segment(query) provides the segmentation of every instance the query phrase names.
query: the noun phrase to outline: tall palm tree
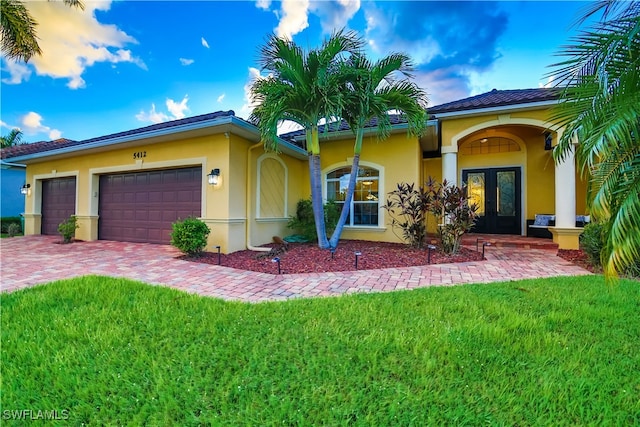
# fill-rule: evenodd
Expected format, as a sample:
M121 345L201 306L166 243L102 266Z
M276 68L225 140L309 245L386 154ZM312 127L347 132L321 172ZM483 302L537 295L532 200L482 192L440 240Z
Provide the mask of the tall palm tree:
M13 128L8 135L0 136L0 148L5 148L21 144L22 142L22 138L23 134L21 130L17 128Z
M278 136L277 138L278 125L285 121L293 121L305 129L306 142L309 164L312 201L319 246L324 249L329 247L325 228L321 181L319 126L322 122L328 122L341 115L344 99L341 89L343 76L337 72L342 55L355 53L363 47L363 41L353 32L338 31L322 44L320 48L311 50L307 53L292 41L272 35L260 52L260 62L262 69L269 72L269 77L257 79L252 85L253 100L258 103L249 120L257 124L266 148L277 150Z
M414 83L410 81L412 64L408 55L395 53L373 63L362 54L354 54L343 63L342 73L345 77L344 91L346 99L342 114L355 136L354 153L349 182L342 211L337 225L329 241L332 251L337 247L340 236L347 219L356 184L365 127L373 118L377 120L377 134L379 141L389 137L391 126L389 112L396 109L407 118L409 132L414 135L420 135L425 128L427 119L426 107L427 103L426 93ZM399 80L395 77L399 74L405 78Z
M1 49L7 58L28 62L31 57L42 53L37 40L36 28L37 24L27 9L23 1L17 0L0 0L0 5ZM84 6L81 0L62 0L65 4L71 7L77 7L84 10Z
M636 1L624 2L602 1L593 4L581 21L602 11L602 19L587 30L583 31L563 53L568 59L553 65L556 69L550 75L564 88L553 119L564 131L554 153L556 160L563 160L570 150L575 150L576 159L584 175L589 177L587 202L592 216L604 225L605 246L602 255L602 262L606 276L613 277L627 266L640 259L640 3ZM575 139L580 142L574 146Z

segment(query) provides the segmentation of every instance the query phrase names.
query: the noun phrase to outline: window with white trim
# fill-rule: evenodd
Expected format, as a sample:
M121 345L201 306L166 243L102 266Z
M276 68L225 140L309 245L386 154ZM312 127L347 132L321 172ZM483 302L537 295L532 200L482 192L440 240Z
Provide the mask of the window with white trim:
M355 189L349 212L349 216L346 222L347 226L367 226L378 227L380 218L379 211L379 178L380 174L378 170L370 167L359 167ZM345 200L351 173L351 166L339 168L330 172L326 175L326 194L327 200L333 200L342 208Z

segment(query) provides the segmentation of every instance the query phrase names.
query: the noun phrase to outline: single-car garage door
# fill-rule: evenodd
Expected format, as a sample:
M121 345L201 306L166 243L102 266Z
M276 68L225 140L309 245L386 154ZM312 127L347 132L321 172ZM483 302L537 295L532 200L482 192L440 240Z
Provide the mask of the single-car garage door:
M46 235L55 235L59 234L58 229L59 224L75 214L76 190L76 177L59 178L50 179L42 181L42 201L41 234Z
M201 216L201 199L202 171L201 166L177 169L136 172L100 176L99 221L98 239L106 240L170 244L171 224L179 219L184 219L190 216L197 217Z

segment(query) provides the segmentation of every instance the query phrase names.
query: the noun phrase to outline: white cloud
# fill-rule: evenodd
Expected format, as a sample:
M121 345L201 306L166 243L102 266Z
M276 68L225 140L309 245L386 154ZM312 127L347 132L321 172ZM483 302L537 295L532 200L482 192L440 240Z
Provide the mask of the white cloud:
M260 9L267 10L269 10L271 5L271 0L256 0L256 7Z
M32 72L26 64L14 61L3 57L3 63L6 64L6 68L3 67L2 69L8 71L11 77L2 79L2 83L9 84L19 84L23 81L28 80Z
M312 14L319 18L323 33L330 34L337 29L347 27L347 24L360 9L361 5L361 0L338 0L334 1L302 0L281 0L279 9L273 11L279 21L277 26L274 31L278 37L289 39L301 32L309 26L309 15ZM269 0L256 0L256 7L268 11L273 3Z
M218 103L222 103L226 95L226 93L225 95L224 93L219 96L218 95L217 101Z
M188 99L188 95L185 95L181 102L177 102L171 99L166 99L166 105L168 110L175 119L180 119L185 117L185 111L188 111L189 109L187 105Z
M210 47L207 41L203 36L201 39L202 46L204 46L206 48L210 48Z
M46 133L51 140L54 140L60 138L62 134L62 132L56 129L51 128L42 124L42 116L35 112L30 112L21 118L21 125L20 129L27 135L34 135L40 133Z
M336 30L336 29L345 28L352 17L360 10L361 2L360 0L337 0L332 2L322 1L315 1L310 4L310 10L319 17L322 29L325 34L330 34Z
M34 56L30 61L28 66L33 67L38 75L69 79L68 87L72 89L82 88L86 85L82 76L86 69L98 62L108 62L114 64L122 62L130 62L147 69L142 60L132 55L131 51L123 48L126 44L137 43L135 39L113 25L99 23L95 15L96 10L109 10L111 1L95 1L85 2L85 11L67 6L62 2L47 2L34 1L25 3L33 17L38 23L39 44L43 52L41 56ZM11 75L9 81L14 82L23 81L28 75L23 68L8 68Z
M249 71L248 79L243 88L244 92L244 103L240 109L240 117L248 118L257 104L253 98L251 90L252 85L255 80L266 77L261 75L259 69L253 67L249 67L248 71Z
M169 118L167 114L160 112L156 112L156 108L154 103L152 103L150 112L146 112L142 111L135 116L137 120L144 122L160 123L169 120Z
M135 116L137 120L144 122L159 123L171 120L181 119L186 117L185 111L189 111L189 107L187 106L188 100L188 95L185 95L183 99L179 102L169 98L167 98L165 103L169 114L161 111L157 111L155 103L151 103L151 109L147 112L141 111Z
M275 30L275 34L279 37L290 39L294 35L299 33L308 27L309 0L282 0L281 5L281 18L278 25Z
M184 66L187 66L193 64L195 61L193 59L179 58L180 63Z
M52 140L56 140L60 138L61 138L62 134L63 133L56 129L52 129L49 134L49 138Z

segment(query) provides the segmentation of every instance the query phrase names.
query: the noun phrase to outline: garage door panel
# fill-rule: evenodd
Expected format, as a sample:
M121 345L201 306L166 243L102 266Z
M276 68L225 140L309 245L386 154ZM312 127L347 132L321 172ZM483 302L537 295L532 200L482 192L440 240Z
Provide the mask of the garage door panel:
M173 221L191 216L201 216L202 171L200 167L172 170L164 170L137 172L103 176L100 178L99 223L99 239L169 244Z
M46 180L42 181L42 204L41 233L45 235L55 235L59 234L57 230L60 223L68 219L70 216L75 214L76 184L76 177L66 177Z

